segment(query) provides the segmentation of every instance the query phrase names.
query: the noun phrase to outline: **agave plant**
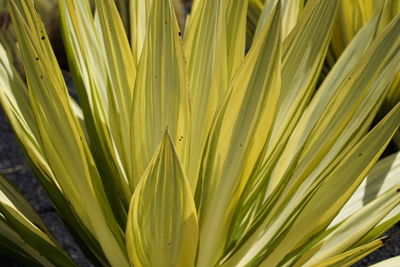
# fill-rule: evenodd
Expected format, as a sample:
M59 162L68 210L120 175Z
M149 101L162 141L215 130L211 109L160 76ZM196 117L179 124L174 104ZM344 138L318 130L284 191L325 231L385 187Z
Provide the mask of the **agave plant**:
M184 32L179 29L172 0L131 0L129 7L129 27L125 27L113 0L96 0L94 11L89 0L59 0L59 9L65 45L79 103L71 98L46 33L32 0L10 0L8 5L26 72L26 82L18 75L7 52L0 47L0 101L35 173L82 250L95 265L122 266L348 266L385 244L383 233L400 220L400 153L378 160L400 125L400 104L396 104L378 123L372 124L400 68L400 15L390 20L385 16L392 0L384 1L346 47L325 78L321 72L331 41L339 0L277 1L213 0L194 1ZM3 249L28 264L51 266L75 266L74 262L60 247L39 217L7 179L0 178L0 243ZM252 15L258 16L252 29L245 24ZM400 261L395 258L382 265L392 266ZM252 39L246 50L246 32Z

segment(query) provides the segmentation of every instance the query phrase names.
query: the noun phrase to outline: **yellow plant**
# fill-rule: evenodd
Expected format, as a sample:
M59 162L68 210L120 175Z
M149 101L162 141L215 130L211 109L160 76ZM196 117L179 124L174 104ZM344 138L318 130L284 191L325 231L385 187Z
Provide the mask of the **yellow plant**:
M383 6L384 10L380 15L381 16L379 25L376 29L376 34L380 34L395 16L400 13L400 1L365 0L339 0L339 6L338 13L335 24L333 34L331 45L333 57L339 57L345 48L359 31L361 27L367 23L373 15L375 11ZM398 74L392 82L378 116L381 118L400 101L400 74ZM394 140L398 148L400 148L400 135L398 131L395 135Z
M378 161L400 124L400 104L396 104L376 125L372 124L400 68L400 15L380 28L390 0L385 0L346 47L326 77L319 79L331 40L340 0L313 0L303 1L195 0L183 33L179 28L172 0L129 0L129 28L124 23L113 0L96 0L93 10L89 0L59 0L60 19L71 72L79 99L79 105L71 98L46 33L32 0L10 0L8 5L26 73L26 82L18 75L5 49L0 48L0 101L35 173L48 193L56 209L89 259L98 266L348 266L385 244L382 234L400 219L400 153ZM7 251L27 263L48 266L72 266L76 264L61 249L38 216L23 198L5 179L0 178L0 245ZM254 19L251 32L246 25L249 4L259 19ZM254 39L246 52L246 31Z

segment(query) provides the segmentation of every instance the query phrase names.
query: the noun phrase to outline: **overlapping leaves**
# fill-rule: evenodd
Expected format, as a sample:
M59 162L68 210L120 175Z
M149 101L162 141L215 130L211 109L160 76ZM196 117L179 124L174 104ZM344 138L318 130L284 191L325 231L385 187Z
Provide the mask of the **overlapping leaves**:
M393 156L375 164L400 125L400 104L393 103L383 115L381 106L392 93L400 67L400 17L387 13L393 2L388 0L363 22L357 35L345 45L340 57L325 78L321 71L329 56L332 33L337 31L337 12L343 12L343 2L338 0L288 1L241 1L215 0L195 1L184 32L179 27L172 0L130 0L129 19L124 1L96 0L93 11L89 0L60 0L59 5L65 45L80 104L71 99L44 28L31 0L12 0L9 5L26 73L26 82L13 67L4 48L0 54L0 101L38 177L82 248L95 264L119 266L216 266L269 266L350 264L383 245L382 233L399 220L399 156ZM1 240L13 254L20 250L25 261L48 265L73 265L20 196L10 198L9 185L1 187ZM53 251L52 255L41 257L42 249ZM246 15L251 23L251 29L246 27ZM250 45L246 53L246 34ZM373 126L373 119L383 118Z

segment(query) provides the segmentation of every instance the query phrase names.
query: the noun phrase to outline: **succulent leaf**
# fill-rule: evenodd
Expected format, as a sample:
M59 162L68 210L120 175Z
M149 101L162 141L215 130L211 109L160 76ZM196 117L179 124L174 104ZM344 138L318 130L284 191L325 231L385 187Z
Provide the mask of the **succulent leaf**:
M11 28L18 40L0 34L0 102L35 173L82 250L95 266L348 266L385 244L384 232L400 220L399 153L379 160L392 139L396 140L400 123L400 104L398 100L400 61L400 20L398 0L356 0L195 0L186 18L181 13L181 0L58 0L60 21L68 65L60 64L60 56L52 48L48 23L41 23L39 2L32 0L10 0L7 4L12 22ZM16 190L0 176L0 248L28 265L71 266L76 264L62 250L37 214ZM73 79L72 85L65 80L69 75L63 67L67 67ZM78 93L78 101L69 95L74 89ZM21 72L17 64L22 61L25 71ZM396 258L382 264L394 264Z
M196 210L190 187L172 140L167 129L160 144L137 187L131 201L126 233L128 255L133 266L194 266L195 262L198 238L198 227Z

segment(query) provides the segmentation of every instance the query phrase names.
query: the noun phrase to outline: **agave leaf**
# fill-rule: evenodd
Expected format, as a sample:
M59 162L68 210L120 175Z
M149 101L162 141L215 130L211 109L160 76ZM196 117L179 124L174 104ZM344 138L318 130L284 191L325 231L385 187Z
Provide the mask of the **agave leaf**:
M241 191L243 184L242 177L247 177L269 135L268 129L272 127L280 91L280 65L281 53L280 24L280 11L279 6L270 21L265 26L260 38L256 41L234 79L228 95L213 124L203 159L201 174L201 179L204 183L199 194L201 194L200 212L200 246L198 258L198 265L203 266L213 265L222 252L222 245L225 241L231 215L230 211L235 204L236 193Z
M301 151L301 156L294 171L288 188L292 187L292 193L295 189L300 199L309 186L316 181L321 174L335 166L340 160L344 158L355 142L361 138L377 111L386 91L388 85L398 71L399 61L399 56L397 50L400 41L392 36L398 36L397 32L399 29L399 21L392 24L385 34L376 40L376 41L360 60L358 67L354 68L353 72L345 82L341 86L339 90L346 93L340 93L335 96L330 104L324 110L325 114L315 127ZM324 159L317 162L313 160L314 155ZM376 69L384 68L388 67L388 71L382 70L377 74ZM325 138L327 142L320 146L321 142L321 138ZM336 141L329 146L329 141L332 137ZM303 183L302 189L295 184ZM371 78L371 73L375 73L377 76ZM381 53L382 49L387 49L385 53ZM307 142L313 145L308 148ZM312 136L314 133L316 138L314 141ZM354 80L359 82L352 85ZM370 90L370 92L363 92L363 90ZM353 113L353 117L346 117ZM352 103L350 108L347 103ZM288 196L293 196L290 192ZM313 112L309 114L317 114ZM317 163L315 166L313 162ZM373 62L377 63L369 64Z
M102 187L101 181L90 154L83 132L75 115L71 108L65 84L60 69L53 67L58 65L44 29L34 8L32 1L17 2L10 1L10 12L14 23L26 69L27 78L29 89L29 96L40 136L40 142L49 165L66 197L84 224L98 240L104 252L111 264L122 266L128 265L121 232L113 216Z
M190 186L187 180L172 141L167 130L155 154L136 189L131 201L126 232L127 248L129 257L133 266L194 266L197 248L198 236L197 214Z
M76 116L83 131L87 140L88 140L88 135L84 118L83 112L79 104L72 98L70 98L71 106L72 109Z
M253 40L254 36L260 16L263 11L264 6L263 1L259 0L249 0L247 17L246 36L246 47L250 47Z
M305 0L280 0L282 7L282 11L283 15L282 20L282 34L284 40L295 26L302 10L304 5ZM260 31L268 19L272 14L274 7L278 1L276 0L265 0L264 7L260 16L255 33L255 37L257 37Z
M392 34L396 35L395 27L383 37L379 38L369 50L359 61L354 69L348 69L344 68L344 72L332 70L332 74L321 87L299 124L286 149L272 176L279 181L288 173L291 177L287 188L294 186L292 192L299 189L297 183L302 183L306 178L308 182L303 186L304 190L318 177L321 172L334 166L338 160L344 157L353 144L359 140L367 129L378 109L388 85L393 76L397 72L398 60L396 53L397 40L392 38ZM313 143L310 133L321 140L307 150L307 142ZM392 47L393 54L380 53L386 44ZM388 66L389 72L379 71L380 75L372 77L371 73L378 73L377 69ZM365 64L375 57L378 64ZM294 164L298 165L294 170L287 172ZM311 159L315 156L319 157L318 163ZM352 84L354 80L365 83ZM320 146L322 138L325 138L325 143ZM345 101L351 101L351 108ZM305 191L299 190L299 197ZM338 119L328 119L330 115ZM336 141L329 146L330 140ZM361 38L356 42L368 39ZM370 93L362 92L370 89ZM355 103L360 103L359 109ZM356 93L351 96L351 91ZM385 61L381 66L381 60ZM348 52L353 52L350 48ZM347 117L353 113L352 117ZM326 123L321 123L326 119ZM280 201L285 201L282 197ZM335 80L331 79L337 76ZM325 155L325 159L321 160Z
M399 153L396 153L378 162L371 171L364 182L360 186L349 201L346 204L331 224L331 226L345 219L349 216L351 211L353 212L361 208L369 203L389 190L389 189L398 185L398 180L400 168L399 167ZM400 220L400 204L387 215L372 229L362 238L355 243L355 246L367 243L383 235L386 231Z
M302 199L307 189L311 184L312 183L306 183L303 187L303 191L302 189L298 190L297 195L298 193L299 199ZM277 206L276 211L282 212L281 211L281 206L279 205L273 204ZM383 86L381 89L386 87L387 86L387 82L385 82L379 86ZM380 42L383 44L384 44L388 41L383 39L380 41L378 41L378 43ZM371 59L371 57L367 54L368 56L364 57L366 61ZM392 73L393 74L389 74L389 76L385 77L389 80L386 81L390 81L390 75L392 75L394 74ZM396 44L397 47L397 44L396 39L394 39L392 44ZM374 97L370 98L375 102L380 99L374 99ZM388 36L390 40L390 35L391 37L390 33L386 35L386 39ZM375 92L375 86L374 86L370 88ZM347 152L344 152L340 158L342 158L346 153ZM379 54L381 52L379 52L381 48L376 50ZM385 53L383 54L380 55L382 56L386 56L387 54ZM398 63L397 63L392 63L395 64L391 66L394 66L398 65ZM381 72L385 75L383 76L387 76L385 72ZM324 168L321 168L320 171L324 170ZM317 176L312 175L311 177L317 177ZM396 58L394 62L398 62ZM387 66L385 62L383 66ZM393 67L388 68L391 70L392 70ZM395 49L391 51L398 51ZM394 73L396 72L396 69L394 69ZM351 131L355 130L350 128ZM338 112L336 108L335 112ZM296 162L296 159L294 159L294 162ZM313 113L315 112L311 113L309 114L315 114ZM316 154L315 150L314 153ZM393 35L396 36L396 35L397 34ZM391 58L391 56L388 57ZM310 177L308 178L309 180L310 178ZM378 81L380 80L379 78ZM357 134L357 129L356 132Z
M150 17L150 13L152 9L153 0L119 0L122 1L129 1L130 25L130 41L132 52L136 66L139 64L140 59L142 52L145 39L148 33L149 21ZM173 0L174 8L178 21L181 31L183 31L185 23L185 11L182 4L182 0Z
M228 77L229 69L227 63L226 8L226 1L198 1L194 3L192 14L184 37L184 50L187 63L187 67L189 90L191 102L192 126L191 132L196 134L196 138L191 139L190 149L191 153L187 174L193 193L197 187L198 172L200 167L201 157L212 122L214 115L224 96L228 87Z
M23 146L25 152L33 168L36 175L48 193L56 208L63 218L68 226L73 232L77 239L81 239L79 244L89 257L94 253L99 260L104 258L97 242L71 209L68 202L63 196L57 181L47 162L42 148L39 143L40 137L36 125L26 86L15 69L11 65L3 48L0 45L0 101L7 116L19 141Z
M115 0L116 4L126 31L128 36L130 37L131 33L136 31L131 29L131 24L130 26L131 21L135 23L135 27L138 27L139 20L137 20L138 16L142 13L136 12L141 8L137 9L139 0ZM186 14L182 1L183 0L173 0L174 5L179 25L181 30L184 30ZM151 0L147 2L151 4ZM135 40L132 37L131 40Z
M383 117L386 113L400 101L400 72L393 81L389 89L383 104L378 115L379 117ZM386 26L392 21L394 17L400 13L400 2L395 0L386 0L383 7L384 11L381 17L378 32L383 32ZM397 146L400 147L399 139L397 134L392 138Z
M46 260L52 262L56 266L75 266L75 264L69 256L63 252L52 236L47 228L42 221L39 216L32 208L29 204L23 197L4 177L0 176L0 212L2 217L4 217L3 222L20 235L22 239L39 253L30 253L30 256L34 256L34 259L39 262L46 263ZM12 235L12 231L6 231L3 235L7 234ZM18 238L14 241L18 246ZM6 227L2 228L3 230L8 228ZM23 247L20 243L19 245Z
M280 138L272 142L274 131L259 156L258 162L248 180L245 188L235 212L234 219L231 228L231 242L240 241L249 229L260 211L264 209L263 205L268 197L279 182L279 175L270 175L273 169L279 159L293 159L291 154L282 156L282 152L295 125L290 124L296 123L297 119L288 116L285 130L281 129ZM293 51L287 51L286 56L283 57L282 78L282 91L285 85L285 92L281 92L280 103L277 108L282 112L283 105L282 101L286 101L284 93L297 101L306 96L287 90L291 86L299 86L298 89L303 86L312 86L307 80L299 81L293 77L297 75L302 78L308 76L310 79L313 74L311 70L309 69L301 74L296 72L302 68L300 67L304 62L304 69L308 64L316 70L317 66L323 55L314 55L316 61L312 61L308 56L302 57L306 54L298 49L307 46L316 46L315 50L327 45L328 39L324 40L313 40L316 36L318 30L323 31L328 31L333 22L333 15L335 11L335 1L311 1L300 19L302 22L293 30L291 34L284 42L283 49L288 46L289 39L294 39L298 48L295 56ZM295 103L285 103L289 109L298 104L299 110L291 110L298 115L302 114L301 109L305 108L303 101ZM277 168L277 170L290 173L288 165L283 168ZM307 94L312 91L312 87L308 88L304 87L303 92ZM309 27L307 22L310 18L317 21ZM275 138L277 138L276 126L279 124L276 119L274 123ZM292 64L292 59L297 59L299 64ZM322 16L324 21L318 21ZM233 246L233 243L227 245L228 247ZM291 54L290 58L287 54ZM299 63L301 59L303 63Z
M25 84L10 61L4 47L0 44L0 98L3 108L9 119L13 125L20 125L14 128L18 136L26 136L27 142L24 142L24 147L33 148L38 156L42 156L40 147L37 141L39 136L31 106L29 100L28 92ZM43 156L40 161L45 162Z
M95 105L101 105L104 110L103 120L108 120L108 100L106 86L108 74L105 66L104 47L104 43L99 40L102 35L98 31L99 26L95 24L91 11L89 0L76 2L69 0L62 0L60 3L60 10L61 22L66 48L69 58L69 63L72 64L72 72L75 84L81 101L86 100L93 110ZM87 94L86 99L80 96L83 88ZM96 104L97 101L102 104Z
M378 7L382 7L383 5L383 13L380 19L380 26L378 30L379 33L383 32L385 28L400 12L400 2L395 0L385 0L382 5L381 1L374 0L374 10Z
M38 229L42 232L37 234L46 240L50 243L55 243L54 239L49 231L39 216L30 205L27 201L17 189L4 177L0 174L0 190L1 198L0 209L3 217L8 221L12 220L16 220L29 222ZM10 219L7 218L10 217Z
M353 245L353 244L367 233L385 217L390 211L400 203L400 195L399 190L400 184L397 184L396 186L358 211L354 213L326 237L312 248L308 250L298 264L312 265L341 253Z
M191 98L192 122L192 133L196 133L196 140L192 139L190 159L188 170L188 178L191 183L193 192L196 189L201 157L214 115L222 101L228 88L228 84L232 79L244 58L245 52L245 36L246 30L245 23L247 11L248 0L240 1L236 0L232 1L198 1L193 4L192 13L185 36L184 43L185 53L188 64L189 85Z
M152 9L153 0L124 0L129 1L130 17L130 28L131 46L134 59L136 66L138 65L142 52L143 47L148 30L151 9ZM182 0L173 0L174 8L178 21L181 31L185 30L184 29L185 21L185 11L182 4ZM194 8L192 8L193 13Z
M292 197L286 207L279 206L280 211L272 221L266 220L254 231L241 248L225 264L243 264L247 262L255 263L262 262L272 264L278 264L289 251L293 251L306 245L311 237L324 230L352 195L381 154L400 123L400 105L397 106L353 148L349 151L344 159L340 161L333 170L326 169L321 180L308 187L306 191L299 190L297 193L302 195Z
M307 244L306 239L311 237L315 234L324 229L339 211L359 185L365 176L379 157L388 143L391 137L399 126L400 122L400 104L387 115L384 120L359 142L328 176L320 183L315 183L308 192L312 192L315 188L315 193L307 193L303 203L296 207L302 211L296 215L293 224L289 222L290 228L289 232L283 234L283 240L277 241L281 244L276 249L276 253L272 253L266 260L277 259L283 251L279 252L280 249L289 250L290 247L295 248ZM297 246L289 241L294 235L297 237ZM311 221L315 223L307 228L303 228ZM349 177L342 181L341 177ZM395 206L391 206L388 212ZM306 202L307 206L303 206ZM292 205L288 204L289 208Z
M131 186L136 186L163 136L163 131L167 127L174 141L178 153L183 166L187 166L190 141L190 122L189 95L185 73L185 64L179 29L173 7L173 2L169 0L162 0L154 3L151 11L148 31L138 69L133 106L132 125L132 149L134 157Z
M340 254L332 257L311 266L317 267L337 267L350 266L384 245L384 238L382 238L371 242L365 245L361 246ZM311 265L303 265L305 266L309 266Z
M388 190L393 187L398 183L398 178L400 174L400 153L396 153L381 160L377 162L377 163L350 199L335 218L330 225L330 228L342 222L356 211L368 204L376 198L380 196Z
M398 266L400 263L400 256L396 256L398 257L393 257L378 263L371 265L373 267L389 267Z
M399 57L397 52L398 40L391 35L396 35L397 27L393 26L383 35L374 42L354 66L349 73L331 71L338 76L332 76L323 84L297 127L296 131L292 137L282 158L285 163L279 162L274 173L276 185L284 175L283 171L296 159L295 155L301 152L301 156L293 173L289 187L306 179L312 181L317 174L330 166L334 161L344 157L346 153L362 136L367 130L384 98L388 86L398 70ZM386 49L387 53L382 53L382 49ZM333 80L330 78L338 78Z
M10 59L21 75L23 74L23 66L21 57L14 30L11 21L10 16L7 10L7 6L8 0L0 0L0 42L4 47L9 55L11 56ZM58 17L57 6L57 0L37 0L35 2L36 8L43 22L50 37L53 41L58 37L57 33L58 29L57 27L58 25L57 21Z
M109 103L109 127L115 145L119 153L119 157L128 174L128 179L131 184L133 179L130 174L131 166L133 161L130 149L131 137L130 133L131 125L131 119L134 83L136 74L136 70L127 37L115 3L111 0L101 1L95 1L101 29L101 34L105 49L103 55L106 59L106 67L108 75L107 88L107 92Z
M130 42L133 56L136 67L139 63L139 62L148 29L148 25L150 14L152 7L153 0L129 0L130 18L130 35L131 39Z
M400 221L400 206L398 206L395 208L383 219L372 229L371 229L369 233L355 243L352 247L355 247L360 245L365 244L380 237L384 234L393 226Z
M306 107L313 92L328 47L333 21L337 7L337 1L324 1L309 1L306 6L296 26L285 40L283 44L282 77L282 91L277 118L269 145L271 147L285 136L285 133L290 133ZM319 34L322 32L326 34Z
M74 83L78 93L85 119L92 152L100 171L104 185L108 188L106 192L114 213L120 225L124 228L126 223L126 216L130 198L132 194L128 185L128 177L126 163L122 160L129 150L126 145L122 146L122 138L126 139L131 133L125 124L125 132L118 131L110 121L119 116L117 108L122 95L126 93L120 88L119 100L109 96L113 87L108 80L109 74L113 76L113 86L118 86L116 80L120 79L134 79L134 76L127 78L127 74L117 73L111 73L111 69L107 69L106 64L105 42L110 46L113 41L112 33L108 32L108 36L103 38L103 33L101 29L100 15L96 15L97 21L92 17L89 1L80 1L62 0L60 4L61 19L67 52L73 73ZM126 42L124 46L117 46L107 52L120 51L115 56L111 55L108 60L121 57L121 51L126 51ZM130 117L130 107L128 99L124 98L124 107L125 120ZM130 60L128 55L124 64L129 65ZM112 24L118 24L121 32L121 25L118 21ZM130 69L130 73L134 75L134 70ZM103 15L103 24L106 19Z
M381 112L383 115L385 111L390 110L394 105L400 101L400 75L399 73L393 81L388 92L382 108Z
M119 16L124 27L125 32L127 32L123 34L126 35L130 33L130 13L129 15L130 10L129 6L130 4L130 0L114 0L115 4L118 9ZM130 56L132 57L132 53Z
M25 240L20 237L18 233L5 222L3 217L1 217L0 222L0 248L2 252L8 255L12 256L20 262L25 264L29 266L54 266L51 262L44 257L37 251L28 244Z
M355 35L358 30L367 22L372 15L374 11L374 4L378 0L364 0L362 4L357 0L340 0L339 12L336 20L334 32L332 40L332 44L333 50L338 57Z
M358 9L366 21L355 18L362 27L327 77L320 74L324 61L335 62L334 52L328 51L337 8L347 5L343 0L219 0L194 0L191 17L182 42L174 10L175 0L59 0L64 38L81 106L70 99L65 83L32 0L11 0L9 4L27 74L27 87L6 58L0 58L0 100L39 178L83 249L94 255L96 265L129 266L215 266L237 266L348 265L382 245L384 239L376 239L400 218L400 198L395 164L383 184L373 184L380 178L367 176L371 190L364 194L360 185L400 125L400 102L374 129L370 127L382 104L396 103L398 73L400 69L400 16L389 22L395 14L391 10L396 0L366 0L369 9L379 6L378 12L367 22L373 11ZM32 265L53 265L37 251L53 249L53 241L47 231L30 224L30 217L16 211L22 206L10 204L0 191L0 240L6 250L15 255L22 249L21 259ZM258 23L256 37L245 57L245 15L254 26ZM130 1L130 33L127 38L117 6ZM357 208L342 207L347 203L356 203ZM55 252L52 261L64 261ZM346 209L351 210L351 215L338 213ZM24 245L22 237L31 241ZM6 56L0 47L0 56Z
M337 4L337 1L309 1L296 26L285 40L283 44L282 77L282 90L277 118L275 122L271 137L260 159L260 165L262 169L256 172L265 172L264 168L273 165L280 155L283 148L300 117L304 111L314 91L314 87L319 74L328 45L329 39ZM265 181L270 184L268 190L272 190L278 181L274 180ZM327 34L322 35L318 32L326 32Z
M232 79L238 68L242 62L245 55L245 48L246 40L245 36L246 32L246 17L249 0L235 0L233 1L227 1L226 14L226 41L227 45L226 52L227 56L228 78L229 82Z
M342 52L361 28L373 15L375 11L384 8L385 12L381 14L380 21L380 26L377 32L381 32L400 11L400 3L396 0L365 0L361 2L357 0L341 0L338 13L336 20L335 27L332 39L332 49L337 58Z

